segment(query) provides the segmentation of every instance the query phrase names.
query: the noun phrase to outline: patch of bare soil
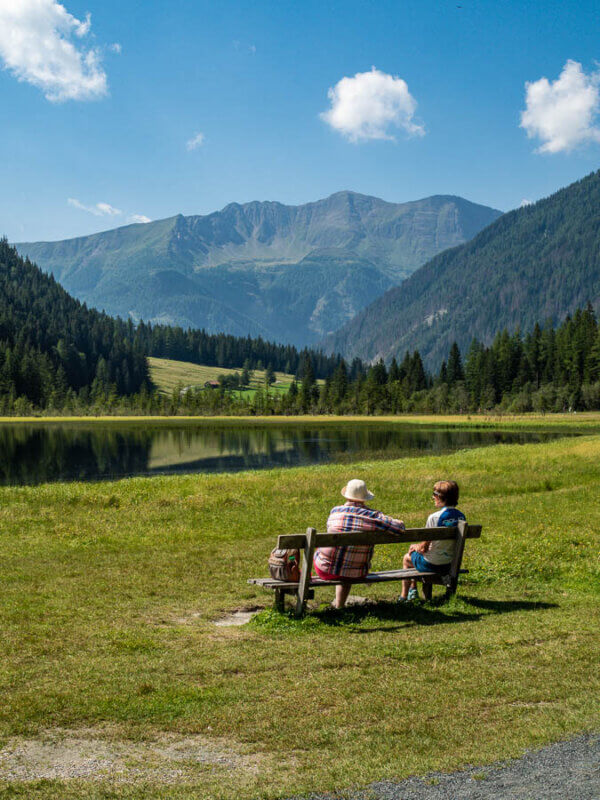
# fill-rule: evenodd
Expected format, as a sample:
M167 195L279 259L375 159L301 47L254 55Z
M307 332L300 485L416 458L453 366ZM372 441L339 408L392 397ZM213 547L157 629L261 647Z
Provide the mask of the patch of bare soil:
M256 610L236 610L216 620L214 624L218 627L236 627L244 625L252 619L261 609Z
M259 766L259 759L236 752L229 743L215 741L200 735L183 736L166 733L151 741L131 741L104 737L101 730L87 729L78 731L52 730L37 738L13 738L0 751L0 780L24 781L42 779L74 779L103 780L132 783L140 781L150 781L162 783L186 782L198 776L198 772L208 769L240 770L256 772Z

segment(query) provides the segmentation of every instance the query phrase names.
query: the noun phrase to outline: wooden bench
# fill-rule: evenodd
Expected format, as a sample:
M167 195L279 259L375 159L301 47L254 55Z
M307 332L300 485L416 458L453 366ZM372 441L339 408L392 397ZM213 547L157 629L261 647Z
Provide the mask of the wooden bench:
M279 535L277 547L281 549L301 549L303 554L303 563L299 582L278 581L271 578L252 578L247 581L275 591L275 605L278 609L283 610L286 594L296 595L296 617L303 616L308 599L314 598L314 588L347 583L358 584L370 584L407 579L414 579L423 583L423 591L427 600L431 598L433 584L445 586L447 598L456 592L459 575L468 571L461 568L466 539L481 537L481 525L469 525L461 520L456 527L420 528L408 529L399 534L386 532L320 533L314 528L308 528L305 534ZM347 580L323 580L311 575L314 550L323 547L357 545L406 544L424 541L434 541L456 539L455 551L449 574L442 576L434 572L420 572L415 569L400 569L371 573L362 578Z

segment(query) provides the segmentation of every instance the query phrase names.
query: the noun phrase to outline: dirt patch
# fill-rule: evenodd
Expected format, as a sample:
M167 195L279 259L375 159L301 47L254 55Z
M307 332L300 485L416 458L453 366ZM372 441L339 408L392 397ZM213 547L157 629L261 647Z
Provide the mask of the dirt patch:
M354 595L349 595L346 601L346 606L356 606L373 605L376 601L370 598Z
M200 735L181 736L174 734L164 734L151 741L131 741L104 737L98 730L50 731L35 739L14 738L0 752L0 779L24 781L42 779L72 779L105 780L131 783L142 781L169 783L191 781L201 772L210 769L240 770L257 772L260 759L237 753L230 743L215 741Z
M244 611L240 610L231 613L216 620L214 624L218 627L235 627L243 625L250 621L260 611Z

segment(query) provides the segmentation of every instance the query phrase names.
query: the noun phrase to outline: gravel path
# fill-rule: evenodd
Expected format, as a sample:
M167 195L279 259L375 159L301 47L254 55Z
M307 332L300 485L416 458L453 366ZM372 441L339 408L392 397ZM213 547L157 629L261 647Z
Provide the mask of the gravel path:
M557 743L514 760L466 770L453 774L433 773L424 777L408 779L399 783L384 782L372 784L367 790L355 793L342 793L343 800L600 800L600 734L580 736L570 741ZM311 795L310 800L333 800L334 795Z

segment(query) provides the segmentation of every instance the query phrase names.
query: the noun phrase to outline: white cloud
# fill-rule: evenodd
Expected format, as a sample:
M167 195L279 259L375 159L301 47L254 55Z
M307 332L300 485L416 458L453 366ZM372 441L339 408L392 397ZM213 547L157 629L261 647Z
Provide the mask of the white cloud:
M533 202L531 199L523 198L520 203L520 208L527 207L525 206L533 205L534 200Z
M526 83L526 108L521 114L521 127L525 129L529 138L539 138L542 143L536 152L543 153L557 153L563 151L567 152L580 145L591 142L600 142L600 128L595 124L600 106L600 72L594 72L588 75L583 71L581 64L572 60L568 60L558 78L553 83L544 77L537 81Z
M92 206L87 206L74 198L68 198L68 204L80 210L82 210L97 216L120 216L123 212L107 203L99 202Z
M404 79L381 72L374 67L370 72L358 73L353 77L344 77L332 88L327 91L332 108L320 114L321 118L334 129L353 142L365 140L381 139L394 140L394 136L389 132L392 127L400 128L413 137L425 135L425 127L413 121L417 105Z
M234 40L233 43L234 48L236 51L240 51L252 54L252 55L256 54L257 49L255 45L251 43L245 43L238 40Z
M114 43L109 46L109 49L113 52L117 54L121 54L122 52L122 45L119 43Z
M112 217L121 216L125 214L121 209L116 208L105 202L100 202L89 206L84 204L75 198L68 198L67 203L73 207L99 217ZM150 223L152 219L142 214L128 214L128 223Z
M97 48L86 49L72 40L84 38L90 32L91 22L89 13L83 22L68 13L64 6L55 0L0 0L0 54L7 68L21 81L27 82L42 90L48 100L55 102L97 99L107 94L107 77L101 65L100 53Z
M187 141L186 145L187 151L192 151L202 146L205 138L203 132L197 132L192 138Z

